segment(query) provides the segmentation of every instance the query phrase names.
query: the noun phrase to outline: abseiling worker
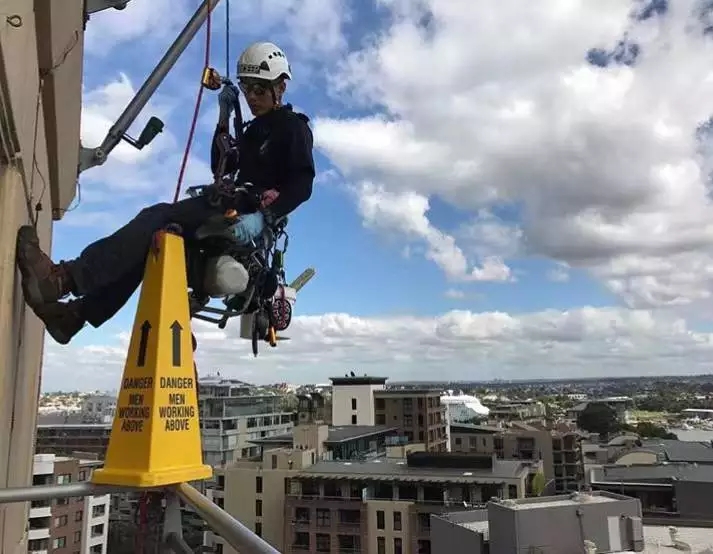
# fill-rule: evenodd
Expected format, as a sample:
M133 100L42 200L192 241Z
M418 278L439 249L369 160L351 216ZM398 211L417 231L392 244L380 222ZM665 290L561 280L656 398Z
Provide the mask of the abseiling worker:
M23 294L27 303L44 323L49 334L60 344L68 344L87 322L98 328L121 309L141 283L147 256L155 233L172 224L178 224L186 235L190 235L210 217L235 207L229 204L229 197L222 198L220 205L212 205L203 195L173 203L160 203L143 209L135 218L112 234L87 246L77 258L56 263L41 249L36 231L32 225L19 228L17 240L17 264L21 273ZM249 46L240 56L237 67L238 85L246 99L253 116L241 138L239 156L228 157L224 175L239 170L236 186L249 182L262 195L259 208L238 218L234 230L237 240L246 244L259 237L265 226L266 216L278 218L289 214L311 197L315 170L313 155L313 137L307 116L293 111L292 105L282 103L288 81L293 77L285 52L271 42L259 42ZM70 294L76 298L62 302Z

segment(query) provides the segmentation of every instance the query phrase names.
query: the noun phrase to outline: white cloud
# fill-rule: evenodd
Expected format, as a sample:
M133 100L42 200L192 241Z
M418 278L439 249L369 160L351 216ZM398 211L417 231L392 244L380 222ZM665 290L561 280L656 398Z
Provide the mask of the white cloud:
M81 182L92 182L92 186L111 190L112 194L134 196L150 194L170 201L174 192L184 148L171 131L169 119L178 106L178 101L156 93L132 126L129 134L136 139L150 117L154 115L166 123L163 132L158 135L150 145L138 150L124 141L120 142L110 154L104 164L87 170L81 175ZM84 91L82 112L81 137L84 146L91 148L100 145L109 130L137 91L127 74L119 73L115 79L111 79L94 89ZM184 178L184 184L206 183L213 179L208 163L191 155Z
M551 281L560 283L569 282L570 277L569 269L566 264L559 264L554 268L547 272L547 278Z
M689 305L702 300L711 308L709 267L713 267L713 211L707 172L713 167L712 147L696 143L695 128L713 114L713 41L704 36L700 22L692 17L695 0L670 1L668 14L636 23L629 18L631 3L614 0L546 0L528 3L510 0L495 3L442 0L405 1L381 1L393 14L385 30L347 57L331 82L334 96L370 114L356 119L315 119L316 143L351 182L371 181L380 194L427 200L434 195L476 215L496 207L514 207L521 215L517 226L511 226L509 239L491 249L505 263L514 253L543 256L589 270L634 307ZM641 47L636 66L612 64L604 70L585 62L590 48L614 49L625 34ZM460 248L449 235L442 247L427 250L449 275L464 274L462 261L449 266ZM421 236L439 237L437 228L421 226ZM483 227L479 234L498 239ZM414 227L402 227L402 232L414 233Z
M416 379L475 379L613 375L628 374L687 374L709 370L713 346L713 334L691 331L682 319L657 316L648 311L585 307L565 312L550 310L536 313L514 314L491 312L451 311L436 317L397 317L363 318L337 313L297 317L286 333L292 340L279 343L275 350L264 344L258 358L252 358L249 341L238 339L239 327L236 321L223 331L202 322L193 322L198 341L197 363L201 374L215 372L255 382L322 382L332 375L340 375L350 367L364 372L384 374L395 380ZM43 386L49 390L71 386L86 389L115 388L120 379L128 334L109 346L60 346L48 340Z
M397 231L412 239L422 240L426 247L426 258L432 261L442 269L448 278L457 281L506 281L514 279L510 270L497 255L483 258L481 266L470 267L467 257L456 244L454 238L433 226L426 215L429 209L428 197L412 192L388 192L382 187L378 187L365 181L356 191L359 211L366 225L386 232Z
M446 290L445 294L446 298L448 298L454 300L464 299L466 295L467 294L463 291L458 289L456 289L451 288Z
M94 56L108 58L112 53L112 48L140 39L144 46L159 43L163 47L167 46L190 17L189 4L184 0L131 0L123 10L109 9L93 14L87 24L85 35L85 47L88 53Z

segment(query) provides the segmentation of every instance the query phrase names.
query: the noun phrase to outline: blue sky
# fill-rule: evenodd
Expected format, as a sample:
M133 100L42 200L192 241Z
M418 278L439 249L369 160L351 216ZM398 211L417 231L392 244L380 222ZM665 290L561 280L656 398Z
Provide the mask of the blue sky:
M567 7L546 0L526 7L514 0L479 6L451 0L357 2L346 0L282 0L267 6L255 1L231 3L230 72L242 47L255 40L273 40L285 49L294 69L287 100L312 118L318 176L312 199L291 217L288 278L313 265L318 274L300 294L290 342L253 360L235 328L222 335L197 324L199 368L255 381L323 381L348 369L386 374L395 379L524 377L697 372L708 370L710 347L711 240L708 145L695 141L695 129L713 113L711 45L701 2L684 0L673 9L667 2L574 1ZM151 147L140 153L123 144L105 165L81 175L81 203L55 226L54 258L72 259L91 241L113 231L145 205L172 198L203 64L205 28L193 41L130 132L136 137L150 115L159 115L167 126ZM87 147L97 144L199 2L132 0L125 10L98 13L87 23L82 134ZM81 365L104 367L86 377L86 388L110 388L118 376L136 299L101 329L86 328L69 347L48 346L45 388L58 388ZM185 185L209 182L208 149L217 111L217 94L206 92ZM225 1L214 11L211 64L225 72Z

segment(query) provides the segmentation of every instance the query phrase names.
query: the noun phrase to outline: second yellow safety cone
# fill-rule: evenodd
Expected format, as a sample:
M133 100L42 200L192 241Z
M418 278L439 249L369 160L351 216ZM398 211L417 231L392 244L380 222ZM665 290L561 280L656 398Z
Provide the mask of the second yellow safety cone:
M146 267L104 467L94 472L92 482L99 484L138 487L156 487L212 477L212 467L203 464L197 398L197 384L194 369L183 238L169 233L160 233L157 243L157 251L149 254Z

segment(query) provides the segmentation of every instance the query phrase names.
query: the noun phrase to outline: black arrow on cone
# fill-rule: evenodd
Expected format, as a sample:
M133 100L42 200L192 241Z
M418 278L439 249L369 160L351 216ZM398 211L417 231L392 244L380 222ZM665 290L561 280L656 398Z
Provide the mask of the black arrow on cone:
M151 329L151 325L147 319L142 324L140 328L140 340L138 353L137 360L137 366L142 367L145 365L149 334Z
M172 335L172 366L177 367L181 365L181 337L182 327L176 319L171 325Z

